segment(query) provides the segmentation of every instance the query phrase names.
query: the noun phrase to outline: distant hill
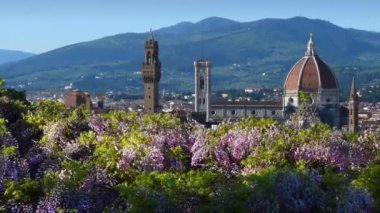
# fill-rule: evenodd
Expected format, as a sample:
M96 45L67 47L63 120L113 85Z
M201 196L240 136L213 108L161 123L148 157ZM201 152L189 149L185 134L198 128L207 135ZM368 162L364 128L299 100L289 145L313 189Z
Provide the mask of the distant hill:
M36 54L24 52L19 51L7 50L0 49L0 64L4 64L6 63L13 62L28 58L35 55Z
M193 61L204 57L213 61L213 89L221 89L240 88L260 86L273 86L282 87L286 74L294 63L303 56L310 33L314 34L318 54L333 68L338 77L341 87L346 87L352 76L356 75L360 83L376 80L380 73L380 33L342 28L326 21L299 17L288 19L266 19L250 22L238 22L222 18L212 17L196 23L183 22L173 26L160 29L154 32L154 36L160 43L160 58L162 62L163 74L160 87L171 90L193 91ZM144 41L150 37L148 33L126 33L107 37L92 41L75 44L57 49L17 62L0 66L0 74L5 77L9 86L28 85L23 89L50 89L61 88L72 81L77 88L92 91L105 91L110 90L137 93L142 93L142 82L139 72L141 63L144 57Z

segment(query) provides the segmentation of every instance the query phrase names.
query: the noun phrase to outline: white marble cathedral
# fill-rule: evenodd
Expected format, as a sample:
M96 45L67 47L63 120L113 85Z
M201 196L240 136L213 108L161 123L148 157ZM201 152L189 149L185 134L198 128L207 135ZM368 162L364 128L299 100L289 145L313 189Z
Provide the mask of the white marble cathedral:
M311 34L305 54L291 69L286 78L284 85L284 95L282 101L239 101L211 100L211 62L204 60L194 62L195 68L195 112L199 115L203 116L203 121L211 123L217 123L227 119L233 121L240 117L248 116L252 116L260 118L269 117L280 119L284 119L291 113L295 111L300 104L300 93L303 92L311 98L312 105L316 108L321 121L338 128L342 125L347 118L341 120L342 109L339 103L339 87L338 82L334 74L327 64L322 60L316 52L315 45Z

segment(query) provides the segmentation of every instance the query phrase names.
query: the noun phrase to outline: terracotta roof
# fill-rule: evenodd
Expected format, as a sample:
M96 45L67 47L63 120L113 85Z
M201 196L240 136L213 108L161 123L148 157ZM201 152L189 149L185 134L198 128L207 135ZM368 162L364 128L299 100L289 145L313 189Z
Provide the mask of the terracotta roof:
M338 85L335 76L326 63L321 60L316 53L314 49L314 43L311 36L309 41L307 50L304 57L302 58L293 66L288 75L284 86L285 90L299 90L297 89L306 90L317 90L321 88L328 89L337 89Z

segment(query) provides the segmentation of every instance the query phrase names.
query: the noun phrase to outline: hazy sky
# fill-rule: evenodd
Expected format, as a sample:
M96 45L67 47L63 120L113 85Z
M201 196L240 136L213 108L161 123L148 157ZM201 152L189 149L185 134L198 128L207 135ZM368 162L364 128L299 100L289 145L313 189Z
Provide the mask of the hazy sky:
M288 18L296 16L302 16L327 20L340 26L380 32L380 0L259 0L138 0L0 0L0 49L13 49L39 53L63 46L83 41L91 40L110 35L127 32L141 32L148 31L151 26L155 29L172 25L182 21L190 21L195 22L211 16L225 17L239 21L252 21L264 18Z

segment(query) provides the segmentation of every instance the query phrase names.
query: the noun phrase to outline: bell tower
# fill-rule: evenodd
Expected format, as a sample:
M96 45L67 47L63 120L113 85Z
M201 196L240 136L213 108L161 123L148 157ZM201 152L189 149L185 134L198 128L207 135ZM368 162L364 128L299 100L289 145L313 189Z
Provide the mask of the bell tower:
M352 84L349 99L348 107L349 109L349 132L357 132L358 130L358 115L359 99L357 93L355 81L355 80L353 77Z
M158 58L159 54L159 46L158 41L155 40L152 31L150 31L152 37L147 41L145 43L145 60L142 65L142 70L141 72L144 83L144 112L149 113L154 113L159 112L160 107L159 106L159 98L158 94L159 88L159 83L161 76L161 63Z
M208 122L210 118L210 110L211 104L210 106L211 92L211 62L206 60L199 60L194 62L195 70L195 112L202 113L204 113L206 117L206 121Z

